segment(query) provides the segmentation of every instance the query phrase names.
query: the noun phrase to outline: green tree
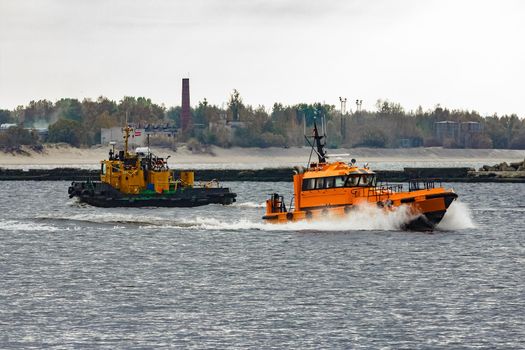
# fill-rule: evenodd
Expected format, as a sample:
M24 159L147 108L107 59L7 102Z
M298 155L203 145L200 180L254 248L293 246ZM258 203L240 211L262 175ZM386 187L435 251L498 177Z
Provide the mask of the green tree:
M379 127L375 125L371 125L369 126L365 126L361 131L361 136L358 142L355 146L362 147L383 148L387 146L388 142L388 138L385 132Z
M48 132L48 141L53 143L64 142L76 147L80 146L83 142L83 134L82 125L78 121L65 119L60 119L55 123L50 126Z
M235 88L232 93L228 102L228 106L229 110L228 111L233 121L240 121L241 119L241 113L244 108L244 106L241 96L240 98L240 94Z
M14 121L9 110L0 109L0 124L8 123L12 123Z
M335 105L331 105L318 103L312 104L305 104L303 103L292 106L296 111L297 124L303 124L303 117L306 121L306 126L309 127L313 125L314 118L318 120L317 123L319 123L319 118L325 118L326 122L333 119L335 115Z
M208 124L209 120L209 112L210 106L208 105L208 101L204 97L203 101L199 101L197 108L193 111L193 124L201 124L205 126Z
M82 111L82 106L80 102L76 99L68 98L63 98L56 102L55 107L57 114L59 119L67 119L79 122L81 122L83 118Z
M134 97L126 96L118 103L117 110L120 118L123 123L127 115L128 122L133 123L157 123L163 121L165 116L165 107L154 103L149 98L141 97L136 98Z
M173 107L169 108L166 114L167 118L173 122L176 126L180 128L181 126L181 121L180 123L181 117L181 112L182 108L179 106L175 106L177 107Z
M100 141L101 128L108 128L120 125L116 114L117 108L115 102L105 97L101 96L95 101L88 99L84 99L81 104L82 106L82 126L84 130L85 140L88 145L98 144Z
M510 148L515 149L525 149L525 127L519 130L513 138L510 145Z
M52 120L55 116L55 108L52 102L47 100L39 100L37 101L30 101L29 105L25 107L22 107L23 111L20 111L20 116L19 120L24 126L29 127L46 127Z

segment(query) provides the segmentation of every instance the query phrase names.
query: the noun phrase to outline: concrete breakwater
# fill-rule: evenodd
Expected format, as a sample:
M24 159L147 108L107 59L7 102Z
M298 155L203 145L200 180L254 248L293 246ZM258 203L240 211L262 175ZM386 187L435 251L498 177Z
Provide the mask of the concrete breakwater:
M525 182L525 171L509 175L504 173L476 171L470 168L462 167L454 168L404 168L404 170L377 170L378 179L382 181L395 182L403 182L412 179L439 179L445 182ZM267 168L266 169L248 170L222 169L208 169L196 170L195 180L204 182L216 179L220 181L288 182L292 180L293 168ZM37 169L24 170L20 169L8 169L0 168L0 181L72 181L99 180L99 170L94 170L71 168ZM181 170L174 170L176 174Z

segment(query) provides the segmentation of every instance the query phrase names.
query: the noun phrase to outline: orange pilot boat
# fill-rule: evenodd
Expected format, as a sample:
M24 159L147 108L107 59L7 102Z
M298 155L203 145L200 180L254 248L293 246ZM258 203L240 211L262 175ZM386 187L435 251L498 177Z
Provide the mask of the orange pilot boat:
M410 213L410 219L403 225L405 229L415 230L430 231L441 221L450 205L458 196L453 190L444 189L437 180L413 180L409 181L408 191L404 190L402 185L378 184L376 174L366 166L358 167L354 159L349 163L338 161L329 162L323 141L327 135L320 136L314 120L313 143L306 137L312 148L307 168L296 167L293 175L294 195L287 209L283 196L275 193L266 201L266 213L262 218L268 222L279 223L294 221L322 219L352 215L352 211L359 205L373 205L379 207L383 210L395 210L402 206L407 206ZM317 154L318 162L310 162L313 152Z

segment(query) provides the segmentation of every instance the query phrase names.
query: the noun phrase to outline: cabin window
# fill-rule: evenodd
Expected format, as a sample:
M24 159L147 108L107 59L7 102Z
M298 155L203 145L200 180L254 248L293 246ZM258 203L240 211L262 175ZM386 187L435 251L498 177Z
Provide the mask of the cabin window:
M303 179L302 190L325 189L347 187L354 186L357 182L357 178L349 185L347 182L345 186L345 181L347 180L347 176L339 176L335 177L330 177L307 179Z
M375 184L375 176L373 175L362 175L361 177L360 175L360 180L358 184L358 186L367 187L376 185Z
M315 188L315 179L304 179L303 181L303 185L302 189L305 190L311 190Z
M346 178L346 176L337 176L339 177L335 177L335 187L344 187Z
M106 174L106 163L102 163L101 166L101 174L104 175Z
M349 176L345 184L345 187L353 187L358 185L359 180L359 176Z

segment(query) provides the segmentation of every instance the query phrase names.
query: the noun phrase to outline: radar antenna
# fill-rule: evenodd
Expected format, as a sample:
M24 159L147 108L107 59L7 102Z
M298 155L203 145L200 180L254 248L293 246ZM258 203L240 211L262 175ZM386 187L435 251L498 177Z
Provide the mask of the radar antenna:
M326 152L324 148L325 144L321 141L326 138L326 134L320 136L317 126L315 118L314 119L314 123L313 136L304 135L308 143L311 147L310 158L309 156L308 165L310 165L311 157L313 152L317 153L319 163L326 163ZM310 138L313 138L314 142L310 142ZM321 125L324 126L323 120L321 120ZM323 127L324 131L326 129Z

